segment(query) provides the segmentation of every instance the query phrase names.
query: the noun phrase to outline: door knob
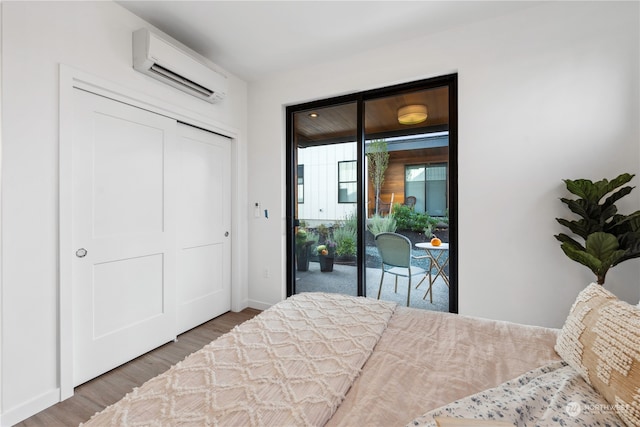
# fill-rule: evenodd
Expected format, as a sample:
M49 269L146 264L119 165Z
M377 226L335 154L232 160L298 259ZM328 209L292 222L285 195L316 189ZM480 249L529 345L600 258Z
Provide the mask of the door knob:
M76 255L78 258L82 258L86 256L87 254L87 250L83 248L81 248L76 251Z
M224 235L226 236L224 237L228 237L229 236L229 232L227 230Z

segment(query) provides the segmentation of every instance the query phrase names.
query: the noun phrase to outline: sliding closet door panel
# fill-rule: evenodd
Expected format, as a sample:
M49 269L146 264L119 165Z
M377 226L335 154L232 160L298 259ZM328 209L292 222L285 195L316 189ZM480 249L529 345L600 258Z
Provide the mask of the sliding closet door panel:
M162 129L152 128L118 118L99 114L94 117L94 132L93 159L94 197L93 201L94 221L94 236L101 237L146 233L163 232L163 201L164 149Z
M63 254L73 258L74 385L78 385L175 338L175 218L177 163L177 147L176 124L174 120L112 100L76 89L74 102L73 165L73 230L74 254Z
M178 333L183 332L230 310L231 297L230 290L230 205L231 199L230 184L231 142L228 138L196 128L179 124L181 170L179 187L178 220L178 256L177 309Z
M101 338L132 325L162 314L163 310L163 297L162 293L163 281L162 273L164 257L161 253L139 257L106 262L94 265L94 334L95 338Z

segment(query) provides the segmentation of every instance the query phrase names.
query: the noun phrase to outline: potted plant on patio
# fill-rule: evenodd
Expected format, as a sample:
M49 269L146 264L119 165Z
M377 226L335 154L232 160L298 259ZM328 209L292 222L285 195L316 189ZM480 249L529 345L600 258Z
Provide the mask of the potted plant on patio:
M344 264L351 265L355 264L357 249L357 234L349 228L342 227L334 230L334 237L336 245L336 253L339 264Z
M318 256L321 272L332 272L333 270L335 251L336 247L336 243L330 240L326 240L324 244L320 245L316 248Z
M297 271L308 271L309 267L309 260L311 252L311 248L315 241L309 237L311 237L306 229L300 228L296 234L295 240L295 244L297 267Z
M606 179L595 182L586 179L570 180L564 180L568 191L577 196L577 199L560 198L571 211L582 218L575 220L569 220L561 218L555 218L559 223L584 240L584 244L563 233L554 236L561 243L561 248L569 258L588 267L596 276L598 284L603 285L609 269L626 260L640 257L640 210L627 215L619 214L615 202L630 193L634 187L628 186L619 188L630 181L635 175L624 173L610 181ZM608 195L605 201L600 201Z

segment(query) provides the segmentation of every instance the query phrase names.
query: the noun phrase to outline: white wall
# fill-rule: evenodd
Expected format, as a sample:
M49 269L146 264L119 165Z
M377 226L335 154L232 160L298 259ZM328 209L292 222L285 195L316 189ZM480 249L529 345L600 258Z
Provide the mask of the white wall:
M567 195L562 178L612 178L623 172L640 173L639 48L639 4L635 2L549 2L505 16L365 52L352 57L284 73L251 84L249 91L250 126L249 131L249 197L270 205L272 215L269 221L250 221L249 235L256 244L249 247L249 302L256 306L274 304L285 295L285 126L284 106L293 104L456 72L459 78L459 307L460 313L560 328L577 293L594 279L588 269L566 258L553 235L564 230L554 219L570 215L558 198ZM609 271L606 286L624 300L636 303L640 296L640 260L632 260ZM640 188L619 203L622 213L640 209ZM263 269L278 266L278 273L264 278Z
M3 425L12 424L54 402L58 399L58 230L58 141L59 63L66 64L126 88L170 102L174 105L208 117L213 121L237 130L239 140L246 140L247 87L245 83L230 75L228 98L220 104L212 105L164 85L133 70L131 64L131 32L148 24L113 2L2 2L2 221L2 341L1 362L2 391L1 400ZM243 170L238 193L245 195L246 151L238 152ZM243 215L236 219L245 223L245 234L247 217ZM236 236L243 247L246 236Z

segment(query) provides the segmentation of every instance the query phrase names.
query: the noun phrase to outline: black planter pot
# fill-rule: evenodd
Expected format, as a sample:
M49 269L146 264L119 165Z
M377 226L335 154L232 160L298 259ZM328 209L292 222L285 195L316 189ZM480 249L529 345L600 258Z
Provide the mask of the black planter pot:
M334 261L334 257L324 256L318 256L320 267L321 272L332 272L333 270Z
M309 262L311 254L311 244L304 243L298 250L296 255L297 269L299 271L308 271L309 267Z

